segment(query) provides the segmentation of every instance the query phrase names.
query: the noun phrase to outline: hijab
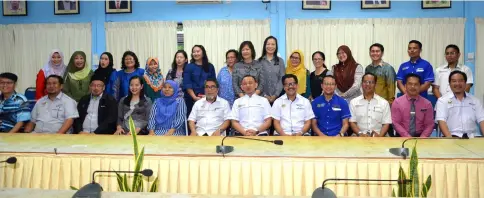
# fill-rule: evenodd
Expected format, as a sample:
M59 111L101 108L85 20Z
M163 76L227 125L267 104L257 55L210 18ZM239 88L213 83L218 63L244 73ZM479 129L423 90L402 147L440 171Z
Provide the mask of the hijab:
M299 50L295 50L289 55L291 56L296 53L298 53L300 57L300 62L298 66L294 67L291 62L290 57L288 58L286 68L286 74L293 74L297 77L298 81L298 88L297 93L300 94L304 94L306 91L306 82L307 74L306 69L304 63L304 54Z
M344 93L345 92L351 88L354 82L354 77L358 63L355 61L351 51L349 47L345 45L343 45L338 48L337 53L341 50L345 52L347 56L347 60L343 63L344 62L339 61L339 63L334 66L333 65L333 70L336 81L336 83L338 90Z
M80 51L75 51L77 52L74 52L70 59L69 63L67 67L68 76L74 80L81 80L87 77L91 71L91 69L87 64L86 54L84 52ZM75 58L77 55L81 55L84 58L85 62L84 67L82 68L77 68L75 65Z
M172 122L176 113L176 112L178 105L178 101L176 100L178 96L178 85L175 81L171 80L167 80L164 84L169 84L173 89L173 94L170 96L165 96L163 92L161 92L161 97L157 99L156 100L157 105L156 106L156 115L155 117L156 125L165 128L171 128Z
M102 68L101 65L101 60L99 63L99 67L96 69L95 74L96 75L99 77L102 77L103 79L102 81L106 84L107 84L111 75L114 70L113 65L113 58L112 54L108 52L103 52L105 53L102 53L100 57L101 57L104 55L106 55L108 57L109 61L109 63L107 67L106 68Z
M159 62L157 58L153 58L151 57L146 61L145 73L144 77L147 84L156 92L157 92L162 89L163 85L163 76L159 67ZM152 62L150 61L155 61L158 66L157 70L152 75L149 71L149 64Z
M63 53L59 50L57 49L53 49L55 50L52 50L48 58L48 60L47 62L42 69L44 73L45 77L47 77L51 75L54 75L63 76L66 68L66 66L64 63L64 57ZM52 62L52 56L55 54L53 53L57 53L60 55L61 59L60 63L56 65Z

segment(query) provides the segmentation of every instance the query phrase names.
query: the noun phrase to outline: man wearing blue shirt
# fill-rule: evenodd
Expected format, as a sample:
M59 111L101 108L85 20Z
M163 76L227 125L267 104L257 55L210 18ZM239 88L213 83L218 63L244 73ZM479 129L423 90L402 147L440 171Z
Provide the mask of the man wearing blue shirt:
M434 80L434 74L432 66L429 62L425 60L420 57L422 46L421 41L413 40L409 42L407 51L409 56L410 56L410 60L401 64L399 70L397 74L397 84L399 91L406 95L405 82L406 76L411 73L419 75L421 79L420 95L427 98L427 92L431 85Z
M349 125L348 120L351 116L348 104L345 99L334 94L336 88L336 84L334 76L329 75L324 77L321 86L322 86L323 94L315 99L312 103L312 109L315 115L315 119L312 120L312 130L319 136L337 136L335 137L343 136L348 129Z

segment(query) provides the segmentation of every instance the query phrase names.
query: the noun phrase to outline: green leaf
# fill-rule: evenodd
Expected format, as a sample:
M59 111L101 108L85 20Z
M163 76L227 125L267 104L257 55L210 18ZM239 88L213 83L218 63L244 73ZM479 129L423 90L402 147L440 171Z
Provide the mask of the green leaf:
M123 181L123 177L119 174L116 172L116 175L118 183L119 190L122 192L126 192L126 191L123 184L124 183Z
M420 196L420 192L419 187L420 185L418 173L418 162L417 147L416 149L417 140L414 145L410 159L410 172L411 188L411 196L418 197Z
M133 146L135 157L135 161L138 156L139 152L138 147L138 143L137 139L136 128L133 120L131 116L129 118L129 129L132 135L133 139Z
M149 192L157 192L158 190L158 178L157 176L152 184L150 189Z
M73 190L80 190L78 188L71 186L70 185L70 189Z
M402 182L398 184L398 197L406 197L408 196L409 188L408 190L409 184L408 186L406 182ZM401 181L403 181L407 179L407 178L404 171L403 170L402 166L400 164L398 180Z
M422 185L422 190L421 197L427 197L427 195L430 189L432 181L431 176L432 175L429 175L425 183L423 184Z
M396 197L395 191L396 190L392 189L392 197Z
M127 177L125 173L124 175L123 180L123 185L125 189L125 192L132 192L128 185L127 181Z
M135 172L133 181L132 186L133 191L137 192L141 192L140 191L136 189L140 189L141 186L143 181L142 180L143 176L140 174ZM140 153L136 159L135 160L135 170L133 171L137 172L141 171L141 168L143 164L144 156L144 147L143 147Z

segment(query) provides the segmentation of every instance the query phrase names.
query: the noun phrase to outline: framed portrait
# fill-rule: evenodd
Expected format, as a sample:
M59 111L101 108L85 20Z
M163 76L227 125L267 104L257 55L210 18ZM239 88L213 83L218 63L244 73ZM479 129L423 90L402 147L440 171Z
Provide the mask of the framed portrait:
M55 0L54 3L54 14L57 15L80 14L80 7L79 0Z
M108 14L128 13L131 13L132 11L132 1L130 0L105 0L105 13Z
M390 0L361 0L361 9L390 9L391 5Z
M436 9L447 8L451 8L451 0L422 0L422 9Z
M330 10L331 8L331 0L303 0L302 3L302 9L305 10Z
M27 16L27 1L19 1L13 0L11 1L2 1L3 5L3 16Z

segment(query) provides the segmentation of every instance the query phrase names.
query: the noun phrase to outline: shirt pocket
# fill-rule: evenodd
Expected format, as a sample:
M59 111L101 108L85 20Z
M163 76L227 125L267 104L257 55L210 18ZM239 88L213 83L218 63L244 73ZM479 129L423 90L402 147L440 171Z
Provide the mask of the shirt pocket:
M373 111L372 118L373 122L377 124L382 124L383 114L383 108L379 106L375 106Z
M59 119L60 120L64 118L65 116L65 109L63 105L62 104L58 104L58 105L51 107L49 111L50 111L50 114L51 118L55 119Z

